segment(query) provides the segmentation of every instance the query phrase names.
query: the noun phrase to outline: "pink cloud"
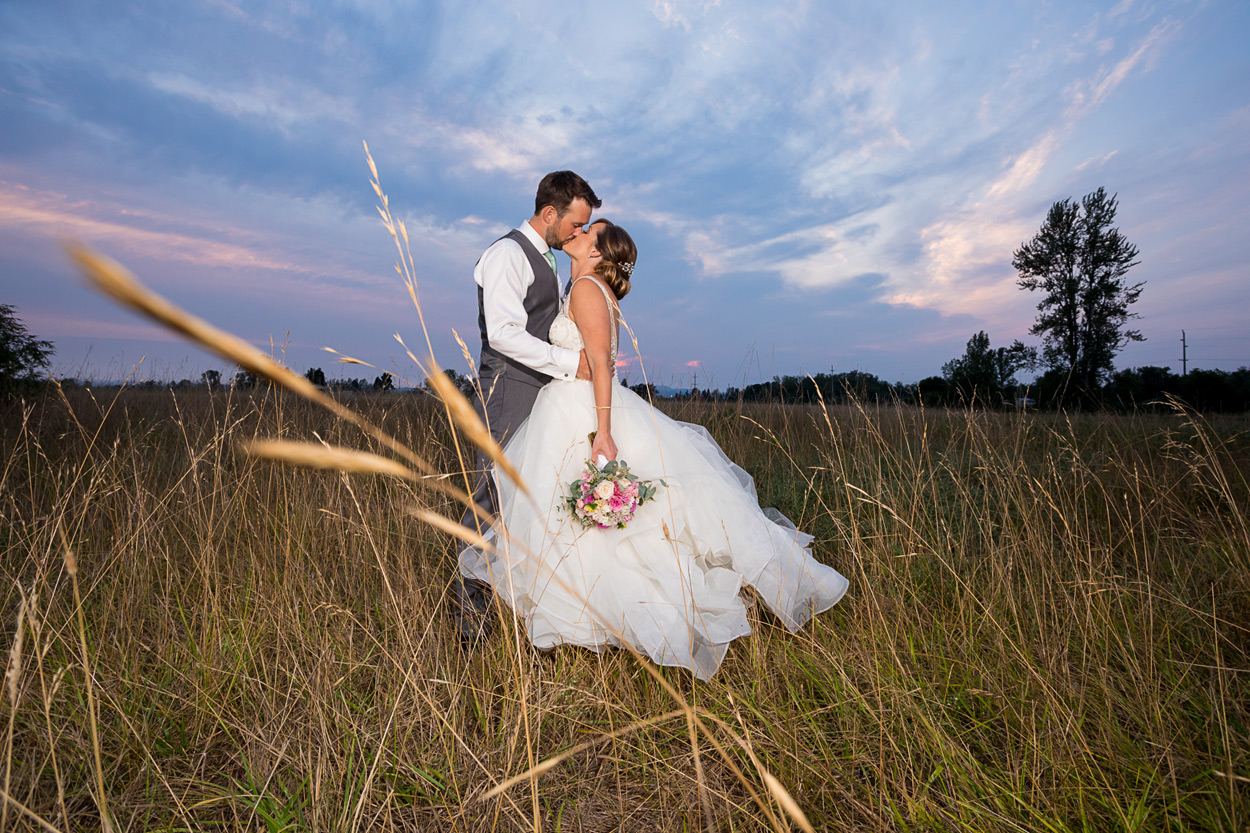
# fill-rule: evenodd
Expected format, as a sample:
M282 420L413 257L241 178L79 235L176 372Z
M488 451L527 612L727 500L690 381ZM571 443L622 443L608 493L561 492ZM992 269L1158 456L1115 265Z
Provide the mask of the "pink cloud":
M319 303L343 309L374 310L395 288L394 279L302 253L291 253L244 226L190 219L103 201L73 198L61 192L31 187L3 176L5 170L0 167L0 229L51 242L78 240L94 246L108 246L113 254L129 266L139 257L155 261L159 266L145 265L147 271L177 269L181 263L214 270L217 288L255 296L260 285L270 292L290 293L295 299L315 284ZM112 337L99 332L95 337Z
M64 314L36 310L22 316L32 329L41 334L55 338L64 337L118 339L175 343L183 341L182 337L158 325L142 322L100 320L80 315Z
M19 184L0 182L0 220L13 225L25 227L50 237L75 237L91 241L103 240L124 245L133 253L153 258L229 268L265 269L292 272L306 272L308 268L247 247L178 233L145 229L107 219L89 216L102 208L80 201L73 201L60 194L35 191ZM140 212L128 212L128 219L145 219Z

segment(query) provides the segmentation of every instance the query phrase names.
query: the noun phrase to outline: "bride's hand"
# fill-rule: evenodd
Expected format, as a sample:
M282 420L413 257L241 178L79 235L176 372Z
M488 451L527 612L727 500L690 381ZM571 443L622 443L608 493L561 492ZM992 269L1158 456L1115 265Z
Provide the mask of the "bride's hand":
M598 464L599 455L602 455L610 461L617 459L617 447L609 432L598 432L592 444L590 455L590 459Z

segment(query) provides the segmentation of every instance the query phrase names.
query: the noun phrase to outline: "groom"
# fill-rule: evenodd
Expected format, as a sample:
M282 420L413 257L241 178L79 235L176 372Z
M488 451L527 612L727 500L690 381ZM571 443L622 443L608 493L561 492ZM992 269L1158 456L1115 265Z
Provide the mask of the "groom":
M475 407L496 441L503 442L528 417L541 387L553 378L590 378L584 353L554 346L547 341L548 331L559 309L560 289L553 249L559 249L580 234L601 202L587 183L573 171L558 171L547 174L538 185L533 216L490 246L478 260L473 275L478 288L479 325L482 345L479 366L480 395ZM463 576L456 570L456 623L462 644L469 647L491 631L491 589L485 583ZM491 460L479 449L476 456L477 483L472 498L491 515L498 511L497 489L490 471ZM484 534L485 525L470 508L461 524Z

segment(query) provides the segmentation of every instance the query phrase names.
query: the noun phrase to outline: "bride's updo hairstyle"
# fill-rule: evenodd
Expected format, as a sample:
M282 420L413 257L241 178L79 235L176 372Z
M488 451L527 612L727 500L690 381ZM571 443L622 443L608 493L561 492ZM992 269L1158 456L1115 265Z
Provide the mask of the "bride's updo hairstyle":
M593 271L612 291L618 301L630 292L631 285L630 281L637 255L636 247L631 237L623 228L604 219L600 219L591 224L598 234L596 247L603 257L602 261L596 264Z

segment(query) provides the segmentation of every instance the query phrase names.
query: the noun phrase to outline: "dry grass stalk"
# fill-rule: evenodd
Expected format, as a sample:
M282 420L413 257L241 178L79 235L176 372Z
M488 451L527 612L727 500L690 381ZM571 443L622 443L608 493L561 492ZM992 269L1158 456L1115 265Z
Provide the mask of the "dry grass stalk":
M337 356L336 363L341 364L349 364L366 366L377 370L375 365L360 359L355 358L341 353L333 348L327 346L320 349L324 352L327 352Z
M486 425L481 421L472 405L441 370L431 356L429 363L428 381L448 410L453 420L471 442L486 453L499 469L508 475L521 491L529 497L529 492L519 473L504 454L502 449L492 436Z
M24 592L20 601L14 635L9 657L5 680L11 708L15 710L17 706L18 692L22 669L22 652L26 621L27 603Z
M766 769L761 768L760 773L770 793L785 812L800 828L808 833L814 833L814 829L807 817L792 796L774 775Z
M479 797L478 801L486 801L503 793L512 787L522 782L531 781L574 755L612 739L620 738L644 728L677 718L687 716L687 709L676 709L654 717L638 721L616 730L601 735L544 760L526 771L513 776L498 784Z
M426 352L430 357L429 368L422 365L397 332L394 336L416 366L425 370L427 377L436 374L442 375L434 364L434 350L418 294L415 264L412 257L408 233L402 220L396 220L390 210L389 200L381 186L377 167L366 142L362 142L372 179L370 184L380 202L377 209L384 225L391 237L396 248L398 259L394 267L404 285L416 312L422 333L426 342ZM438 388L442 380L437 380L434 385L452 422L453 440L466 495L471 495L475 487L474 464L464 458L456 429L457 425L472 432L469 440L484 450L524 490L525 486L514 477L515 470L498 449L498 445L488 431L478 431L472 427L482 425L470 405L466 410L461 404L462 397L457 390L449 397ZM479 508L470 498L462 501L481 520L486 520ZM479 386L478 395L486 399ZM472 370L473 363L470 357L469 363Z
M415 517L427 524L486 552L496 552L495 546L475 531L470 529L457 521L418 506L411 506L408 511Z
M371 186L381 203L377 208L385 227L391 235L397 250L398 258L395 268L402 280L417 313L421 329L425 337L428 354L432 356L434 352L418 294L415 267L411 252L406 226L394 218L389 207L389 201L381 186L376 166L368 148L367 142L362 142L372 177Z
M9 718L6 736L4 790L6 797L10 788L14 727L19 705L19 689L22 671L22 654L27 606L24 591L18 609L16 625L5 676L9 705ZM8 815L8 805L6 801L0 809L0 833L7 831Z
M6 808L11 805L23 815L29 818L35 822L43 829L52 833L62 833L57 828L30 809L17 799L12 796L5 790L0 790L0 800L3 801Z
M82 601L79 585L77 560L68 543L63 542L63 559L66 570L70 576L73 589L81 661L87 698L88 716L94 759L96 783L96 794L95 798L99 813L101 829L106 833L112 833L113 825L108 809L108 800L104 782L101 749L98 725L98 711L89 652L87 643Z
M397 461L366 452L314 443L280 440L256 440L241 443L240 448L243 453L296 466L316 469L340 471L351 474L376 474L414 482L422 480L419 475Z

